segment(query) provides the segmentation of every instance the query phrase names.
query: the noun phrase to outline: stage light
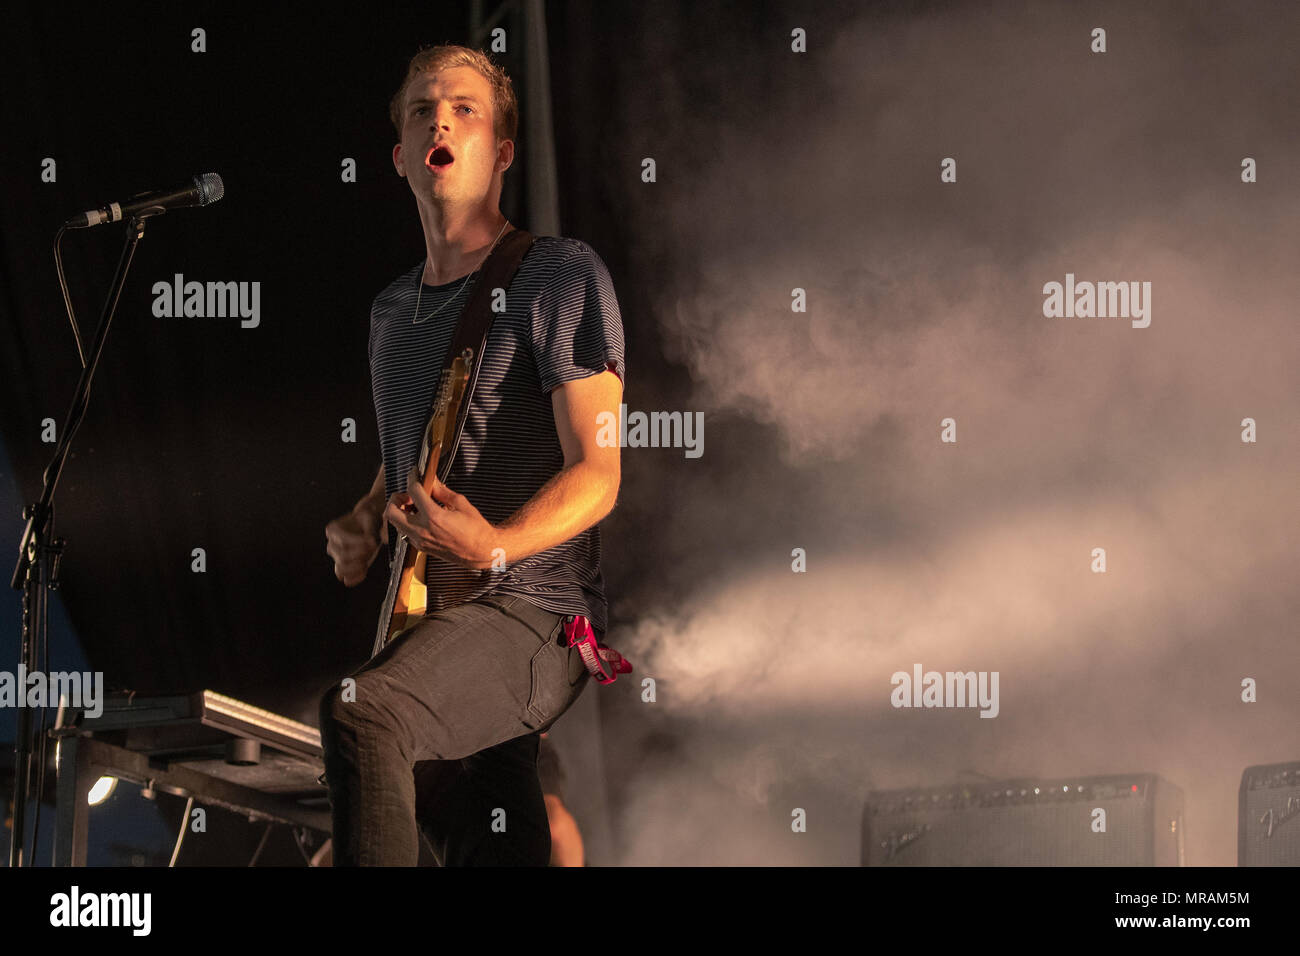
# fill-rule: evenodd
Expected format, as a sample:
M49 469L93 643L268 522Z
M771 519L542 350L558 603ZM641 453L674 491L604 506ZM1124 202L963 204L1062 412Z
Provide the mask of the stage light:
M110 776L101 776L91 788L88 794L88 804L94 806L104 802L114 792L117 782L117 778Z

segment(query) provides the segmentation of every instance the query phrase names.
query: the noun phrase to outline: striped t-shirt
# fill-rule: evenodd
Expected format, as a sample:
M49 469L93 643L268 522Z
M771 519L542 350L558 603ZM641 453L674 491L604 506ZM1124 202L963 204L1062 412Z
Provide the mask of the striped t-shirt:
M550 392L561 384L612 369L625 382L623 329L619 307L605 263L587 244L572 238L537 236L506 292L506 310L494 316L461 440L446 485L464 496L494 525L511 516L565 465L555 423ZM424 285L419 301L422 324L412 323L424 265L423 259L376 296L372 306L368 349L372 386L388 496L406 489L408 472L416 463L440 374L460 312L474 290L480 271L439 286ZM430 556L426 559L429 612L442 610L492 593L519 596L557 614L585 614L599 634L606 630L607 606L600 566L601 546L598 525L515 564L506 554L506 569L466 569Z

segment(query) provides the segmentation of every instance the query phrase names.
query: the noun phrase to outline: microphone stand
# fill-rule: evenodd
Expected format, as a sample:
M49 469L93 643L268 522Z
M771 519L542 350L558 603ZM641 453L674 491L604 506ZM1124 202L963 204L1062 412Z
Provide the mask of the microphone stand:
M16 590L23 590L21 643L18 673L29 675L38 669L37 651L48 646L48 592L58 588L58 567L66 540L53 537L54 495L72 441L85 415L91 383L137 246L144 233L147 216L164 210L145 210L130 220L124 245L96 331L89 358L83 370L53 457L44 472L44 487L39 501L25 508L22 514L27 523L20 542L19 557L10 585ZM13 826L9 854L9 867L22 867L26 809L29 798L33 739L31 708L26 706L26 679L16 688L19 693L15 750ZM43 739L36 753L44 755ZM33 833L33 849L39 835Z

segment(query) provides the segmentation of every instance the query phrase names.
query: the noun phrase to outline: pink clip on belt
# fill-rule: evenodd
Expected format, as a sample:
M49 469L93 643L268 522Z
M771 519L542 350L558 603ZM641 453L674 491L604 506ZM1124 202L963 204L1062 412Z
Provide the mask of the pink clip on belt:
M615 650L597 641L589 620L586 616L579 615L565 617L565 629L566 643L567 647L577 647L584 664L592 677L602 684L614 683L618 674L632 672L632 665Z

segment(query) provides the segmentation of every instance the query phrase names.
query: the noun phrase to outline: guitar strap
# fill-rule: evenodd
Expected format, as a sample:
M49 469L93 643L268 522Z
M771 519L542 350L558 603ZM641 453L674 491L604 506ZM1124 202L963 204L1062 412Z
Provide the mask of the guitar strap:
M482 267L471 294L461 312L441 368L449 368L455 357L468 349L472 350L472 363L470 379L462 398L451 443L443 447L436 467L439 480L446 483L460 440L481 366L481 358L495 314L490 307L494 289L507 290L522 260L536 239L526 230L516 228L508 233L493 249ZM387 537L390 565L396 550L396 537L391 528ZM430 418L421 434L426 434L436 407L431 407ZM436 394L432 402L436 406Z
M439 480L445 483L458 447L482 364L482 359L489 331L496 313L490 308L495 289L508 290L518 267L536 239L525 230L517 228L507 234L490 254L463 310L442 367L448 368L456 356L468 349L472 350L473 363L470 378L461 402L450 448L443 449L438 466Z

